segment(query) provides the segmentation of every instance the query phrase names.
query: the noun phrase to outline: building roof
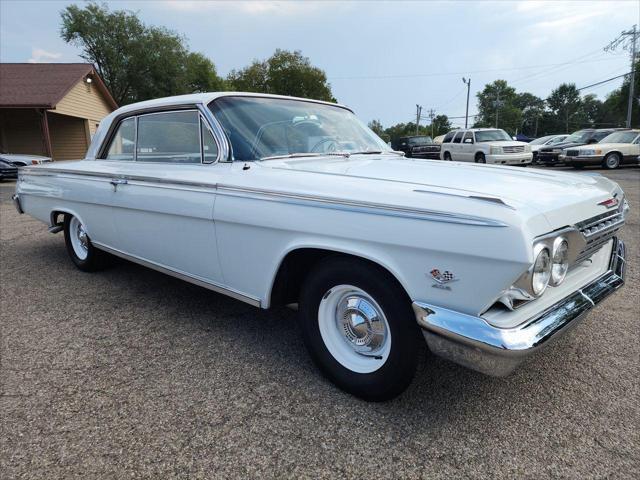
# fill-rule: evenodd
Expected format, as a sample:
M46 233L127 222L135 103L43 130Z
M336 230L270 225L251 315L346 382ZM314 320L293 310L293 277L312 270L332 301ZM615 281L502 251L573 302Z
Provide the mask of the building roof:
M98 88L109 105L114 109L119 108L101 79L91 64L81 63L0 63L0 108L40 108L53 109L77 83L86 76L90 74L94 85Z

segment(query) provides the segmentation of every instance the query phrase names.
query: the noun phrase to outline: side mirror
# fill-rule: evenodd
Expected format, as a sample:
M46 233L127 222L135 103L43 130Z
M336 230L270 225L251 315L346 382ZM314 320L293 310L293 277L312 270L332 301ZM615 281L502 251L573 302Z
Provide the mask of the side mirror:
M473 143L473 139L469 138L466 139L462 142L466 144L471 144Z

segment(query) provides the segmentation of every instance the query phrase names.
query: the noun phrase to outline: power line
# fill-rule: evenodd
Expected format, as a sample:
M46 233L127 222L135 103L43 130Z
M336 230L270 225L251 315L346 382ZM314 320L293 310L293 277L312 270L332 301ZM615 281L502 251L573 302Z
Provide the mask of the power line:
M631 71L633 72L628 72L624 74L609 78L605 80L592 84L576 89L579 91L593 87L599 85L624 77L630 75L636 71Z
M623 54L619 55L607 56L607 58L592 59L583 61L572 61L553 64L546 64L505 68L488 69L471 71L449 72L418 73L414 74L375 75L352 76L334 77L327 78L331 81L336 80L383 79L406 78L428 77L443 76L496 72L514 71L550 67L557 67L572 64L580 64L598 62L616 59ZM580 59L593 54L588 54L577 58Z

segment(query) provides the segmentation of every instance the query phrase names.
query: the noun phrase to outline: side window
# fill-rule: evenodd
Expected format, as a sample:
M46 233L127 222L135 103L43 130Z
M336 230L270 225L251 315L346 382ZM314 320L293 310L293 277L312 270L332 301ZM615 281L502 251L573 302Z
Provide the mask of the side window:
M453 131L446 134L442 142L443 143L450 143L456 132L454 131Z
M604 138L604 137L608 136L611 132L596 132L593 137L597 142L598 142Z
M636 144L640 144L640 136L636 137L636 138L633 143Z
M199 114L195 111L179 111L144 115L138 116L138 127L136 161L147 162L186 163L201 163L199 124Z
M120 122L120 124L110 144L106 158L108 160L133 161L134 157L135 133L136 129L135 118L129 118Z
M203 152L203 159L204 163L212 163L216 161L218 153L218 148L214 138L212 134L201 118L201 129Z
M469 131L465 133L463 143L474 143L473 134L473 132ZM468 141L469 140L471 141Z
M461 143L462 138L463 134L463 132L461 131L459 132L457 132L457 133L453 140L453 143Z

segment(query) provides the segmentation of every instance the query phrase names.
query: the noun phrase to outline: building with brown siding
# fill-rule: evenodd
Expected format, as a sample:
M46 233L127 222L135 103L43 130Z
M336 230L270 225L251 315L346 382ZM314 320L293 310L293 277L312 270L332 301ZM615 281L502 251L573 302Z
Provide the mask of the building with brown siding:
M117 104L91 64L66 64L0 63L0 151L5 153L42 155L51 157L55 160L66 160L83 158L98 125L103 118L117 108Z

